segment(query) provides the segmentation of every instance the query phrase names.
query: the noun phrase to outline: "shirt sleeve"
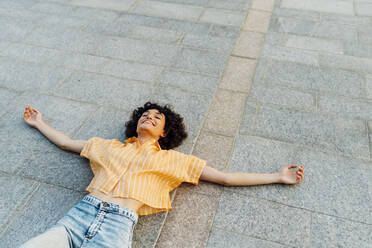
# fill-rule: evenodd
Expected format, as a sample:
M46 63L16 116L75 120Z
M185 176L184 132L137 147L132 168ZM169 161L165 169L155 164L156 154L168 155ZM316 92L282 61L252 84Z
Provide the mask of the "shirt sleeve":
M108 148L112 141L113 140L104 139L97 137L93 137L89 139L83 148L80 154L81 157L83 157L87 158L91 160L99 156L103 153L107 151Z
M197 157L196 156L183 154L182 165L181 165L184 169L181 176L183 180L183 182L186 182L191 183L195 185L198 185L200 177L204 167L206 166L206 160L201 159Z

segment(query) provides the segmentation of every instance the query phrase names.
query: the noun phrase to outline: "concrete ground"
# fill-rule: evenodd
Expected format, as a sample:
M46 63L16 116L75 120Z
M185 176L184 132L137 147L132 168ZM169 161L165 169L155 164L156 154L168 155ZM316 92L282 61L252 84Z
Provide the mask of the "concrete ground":
M148 100L170 104L184 116L190 138L177 150L207 159L212 166L221 170L257 173L274 173L287 164L304 164L306 178L298 185L275 184L245 187L226 187L202 182L197 186L184 184L172 192L172 211L141 217L135 230L133 247L359 247L372 247L372 0L157 0L47 0L0 0L0 162L0 247L15 247L51 226L81 199L92 176L88 161L77 154L61 150L23 120L24 107L28 104L42 112L44 120L58 130L75 139L89 139L93 136L124 141L124 124L132 110Z

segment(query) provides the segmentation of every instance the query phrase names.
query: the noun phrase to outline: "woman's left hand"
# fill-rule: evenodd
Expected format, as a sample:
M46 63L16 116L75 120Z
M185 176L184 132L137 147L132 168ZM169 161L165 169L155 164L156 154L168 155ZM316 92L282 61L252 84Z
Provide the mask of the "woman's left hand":
M302 166L300 166L298 170L294 171L290 170L292 168L297 168L297 165L289 165L284 167L279 171L280 184L281 183L288 184L296 184L300 182L304 177L304 167Z

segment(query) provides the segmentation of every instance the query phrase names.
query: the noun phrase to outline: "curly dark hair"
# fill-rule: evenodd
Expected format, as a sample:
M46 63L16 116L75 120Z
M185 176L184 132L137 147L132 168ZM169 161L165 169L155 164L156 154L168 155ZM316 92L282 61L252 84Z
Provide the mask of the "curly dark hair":
M125 123L126 128L125 133L126 137L129 138L134 136L138 138L137 129L137 125L138 121L144 112L150 109L156 109L161 113L165 115L165 122L164 131L165 137L161 137L158 141L161 148L168 150L180 146L185 139L186 139L188 135L185 129L183 118L177 113L173 111L172 106L168 104L161 106L156 103L146 102L143 107L140 107L134 110L131 116L131 119Z

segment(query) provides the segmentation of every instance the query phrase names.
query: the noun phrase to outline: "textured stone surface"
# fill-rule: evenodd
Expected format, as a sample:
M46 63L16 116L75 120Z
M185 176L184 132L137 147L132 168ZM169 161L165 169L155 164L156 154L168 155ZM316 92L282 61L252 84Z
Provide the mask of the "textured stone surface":
M358 57L363 57L372 58L372 45L368 44L359 43L355 42L345 42L344 45L344 54Z
M319 65L319 54L317 51L313 51L293 48L292 47L276 46L265 45L262 50L262 54L261 57L266 58L271 58L277 60L282 60L292 62L302 63L304 64L315 65L315 66Z
M22 211L17 219L13 221L0 240L0 247L17 247L28 240L37 235L42 233L58 221L72 207L82 199L83 194L79 192L67 190L63 188L52 186L54 185L41 184L37 192L33 196ZM22 236L18 234L22 232ZM34 228L30 228L31 225Z
M182 41L182 45L189 46L202 49L206 49L215 50L221 52L230 52L233 47L234 43L235 40L229 38L217 37L209 35L204 35L186 34Z
M282 108L262 107L257 116L255 129L254 133L258 135L309 146L315 147L336 153L341 153L350 156L356 157L369 158L368 140L364 121L354 120L337 117L333 117L326 115L321 115Z
M310 242L311 222L311 213L300 209L257 198L253 198L232 193L227 191L222 194L220 199L213 226L262 239L273 241L287 246L304 247L308 246ZM283 229L283 226L288 227Z
M247 31L242 31L234 47L233 51L233 55L236 55L251 58L257 58L260 56L262 44L264 40L264 35L260 33L251 32Z
M159 41L169 43L177 43L180 38L182 34L182 32L176 31L157 28L148 27L144 26L136 26L130 35L130 37L135 38L150 40L155 41Z
M208 0L205 6L207 6L205 7L224 9L241 11L248 10L251 0L243 0L233 1L215 0Z
M266 33L267 30L269 25L271 14L270 12L255 10L250 10L246 19L242 27L243 30L254 31L265 33Z
M245 94L219 89L218 89L215 95L210 108L208 114L205 124L205 128L216 133L221 134L228 136L234 136L238 127L243 109L243 107L246 96Z
M244 19L246 14L243 12L234 11L230 11L219 9L210 8L206 8L198 21L212 23L223 25L241 26L240 25Z
M367 77L366 78L366 92L367 98L372 99L372 75Z
M252 3L251 8L255 9L268 11L272 11L272 10L274 6L275 0L252 0Z
M281 7L286 8L300 9L316 11L322 12L326 12L342 14L352 15L354 14L353 9L353 3L349 1L345 1L329 0L328 1L314 0L310 2L305 0L282 0L282 2Z
M135 0L109 0L104 3L102 1L96 0L90 1L92 0L72 0L68 3L71 4L80 6L84 6L93 8L97 8L110 9L118 11L128 11L130 8L135 2Z
M343 53L343 45L341 41L334 40L330 40L315 38L303 36L289 35L287 41L286 46L291 47L293 47L303 49L307 49L311 50L327 52L341 54Z
M169 212L161 233L158 241L155 247L170 247L183 246L186 242L188 247L204 247L208 238L209 232L209 227L211 226L216 208L218 203L218 198L215 196L208 196L201 194L185 192L180 187L176 193L175 199L172 204L174 209Z
M220 83L220 88L232 90L245 92L249 92L251 87L253 77L256 67L257 60L248 59L231 56L227 66L225 70L224 75Z
M242 120L240 126L240 133L249 134L251 134L253 131L255 123L257 113L259 106L257 103L253 102L246 101L244 108L244 110Z
M359 2L355 3L355 11L357 15L364 16L372 16L372 3L370 2Z
M358 71L366 73L372 73L372 59L370 58L362 58L351 56L336 55L332 55L328 54L330 55L320 55L320 59L319 63L324 66L340 68L354 71Z

